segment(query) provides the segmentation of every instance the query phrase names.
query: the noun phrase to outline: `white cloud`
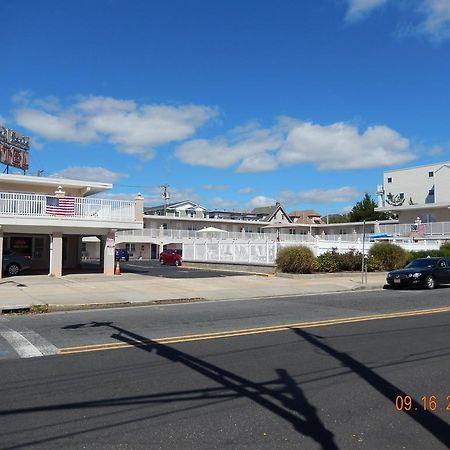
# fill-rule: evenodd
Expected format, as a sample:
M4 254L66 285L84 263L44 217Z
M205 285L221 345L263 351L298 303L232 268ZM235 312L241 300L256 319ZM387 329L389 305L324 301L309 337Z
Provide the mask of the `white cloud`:
M238 193L243 195L255 192L257 190L254 188L250 187L246 187L238 190Z
M97 135L95 130L91 129L80 122L74 114L70 113L64 113L61 115L56 115L35 109L24 108L16 111L15 119L18 124L28 130L48 140L70 141L83 143L93 141L97 139Z
M289 165L304 163L314 164L319 170L336 170L359 169L381 167L405 163L415 158L409 146L409 141L393 129L381 125L370 127L361 133L354 126L342 123L336 123L324 126L300 121L287 117L281 117L272 128L245 127L233 130L225 137L191 140L180 145L176 151L176 156L187 164L221 168L236 166L236 172L257 172L275 170L280 164Z
M168 190L169 194L169 198L168 203L174 203L179 201L190 200L200 205L200 196L191 188L183 188L181 189L169 186ZM146 200L146 204L155 205L159 205L163 203L162 194L162 189L159 187L152 187L144 190L143 194Z
M230 186L228 185L220 185L206 184L202 186L202 189L206 190L217 191L221 191L229 189Z
M199 105L182 105L176 106L147 104L139 105L132 100L122 100L106 97L90 97L80 99L65 109L59 107L58 99L52 97L44 99L30 99L30 94L26 92L17 94L15 101L21 105L15 112L16 122L21 126L46 139L84 143L98 141L105 141L115 145L118 150L124 153L140 155L149 158L154 157L154 148L171 142L181 141L192 136L200 126L217 115L217 111L210 107Z
M389 3L399 7L402 12L412 16L409 22L413 21L412 29L417 33L429 36L433 40L439 41L450 38L450 0L410 0L404 7L402 2L395 2L390 0ZM348 0L348 7L346 17L347 20L352 21L360 20L368 15L376 9L385 4L389 0Z
M94 197L117 200L129 200L129 201L133 200L137 197L139 193L138 192L132 193L119 193L113 192L109 191L111 192L101 192L92 196L93 197ZM147 200L144 195L144 204L147 204Z
M254 208L268 206L274 205L276 202L276 200L270 197L260 195L253 198L247 203L246 208L246 209L250 209L250 210Z
M427 153L429 156L433 156L440 155L444 153L444 151L443 147L437 145L430 148Z
M354 126L342 123L336 123L325 126L303 122L299 122L290 129L286 141L278 155L280 162L286 165L302 163L312 163L320 170L336 170L363 169L387 166L408 162L415 158L409 147L409 141L394 130L385 126L377 126L369 127L361 135Z
M333 189L315 189L297 192L287 191L281 192L279 197L282 204L296 204L304 202L307 203L321 203L321 204L346 202L360 197L363 194L358 189L347 186Z
M278 163L275 156L265 152L255 155L253 155L243 159L241 163L237 169L237 172L254 172L269 171L274 170L278 167Z
M72 166L57 172L50 176L74 179L92 181L107 182L111 183L115 182L120 179L130 175L123 173L114 172L102 167L76 166Z
M267 153L277 149L282 143L282 135L276 128L268 129L258 128L255 124L250 124L252 125L233 129L226 137L222 136L209 140L204 139L192 140L180 145L176 151L176 156L185 163L192 165L200 165L217 168L226 168L239 163L238 171L243 172L272 170L277 167L277 161Z
M387 0L349 0L349 6L347 12L347 20L355 20L359 19L367 14L371 12L375 9L386 3Z
M423 21L419 26L419 30L435 39L440 40L450 38L450 0L424 0L421 9L425 17Z
M215 197L208 201L209 206L210 205L211 205L211 209L223 210L231 210L236 209L238 208L238 204L236 201L219 197Z

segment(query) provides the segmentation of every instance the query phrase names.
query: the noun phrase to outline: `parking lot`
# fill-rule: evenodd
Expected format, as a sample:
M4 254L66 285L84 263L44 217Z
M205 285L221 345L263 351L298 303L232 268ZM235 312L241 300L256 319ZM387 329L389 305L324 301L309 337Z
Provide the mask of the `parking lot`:
M126 262L121 260L120 264L121 272L126 273L136 273L150 276L154 276L166 278L212 278L233 276L242 275L248 275L248 273L211 270L186 268L182 266L178 267L169 265L160 265L159 260L149 260L141 261L135 260Z

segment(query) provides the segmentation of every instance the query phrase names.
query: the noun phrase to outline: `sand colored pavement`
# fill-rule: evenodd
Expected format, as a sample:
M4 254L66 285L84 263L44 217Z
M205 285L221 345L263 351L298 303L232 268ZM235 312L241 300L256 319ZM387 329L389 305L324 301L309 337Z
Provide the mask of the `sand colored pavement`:
M233 276L206 278L162 278L130 273L118 276L106 276L102 274L73 274L58 278L41 275L26 275L0 279L0 309L5 310L12 308L29 307L35 305L49 305L49 310L84 308L88 307L175 301L216 300L231 300L262 297L283 296L383 288L386 273L368 273L367 284L362 282L360 273L303 275L292 277L264 276L258 275Z

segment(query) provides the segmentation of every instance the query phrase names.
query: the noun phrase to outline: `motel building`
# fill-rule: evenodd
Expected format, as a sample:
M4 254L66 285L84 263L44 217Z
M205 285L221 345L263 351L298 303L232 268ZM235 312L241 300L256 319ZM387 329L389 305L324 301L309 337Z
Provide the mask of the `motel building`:
M99 241L100 266L106 275L113 275L115 263L115 233L121 230L141 230L143 226L143 199L140 195L134 200L128 201L101 198L101 194L111 189L113 184L68 179L32 176L19 174L3 173L0 177L0 261L3 261L3 252L7 250L19 255L31 256L32 268L52 276L62 276L64 271L79 268L82 260L83 238L89 237Z

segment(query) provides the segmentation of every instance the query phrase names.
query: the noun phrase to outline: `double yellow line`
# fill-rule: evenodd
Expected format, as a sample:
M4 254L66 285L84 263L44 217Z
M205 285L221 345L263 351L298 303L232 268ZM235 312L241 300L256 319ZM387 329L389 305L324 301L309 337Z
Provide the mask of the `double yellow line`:
M309 328L351 323L384 319L405 317L450 312L450 307L442 307L429 309L370 315L306 322L295 323L264 327L243 329L219 332L179 336L158 338L132 342L119 342L60 348L57 353L61 355L89 352L128 348L153 344L170 344L204 340L208 340L267 333L286 331L295 328Z

